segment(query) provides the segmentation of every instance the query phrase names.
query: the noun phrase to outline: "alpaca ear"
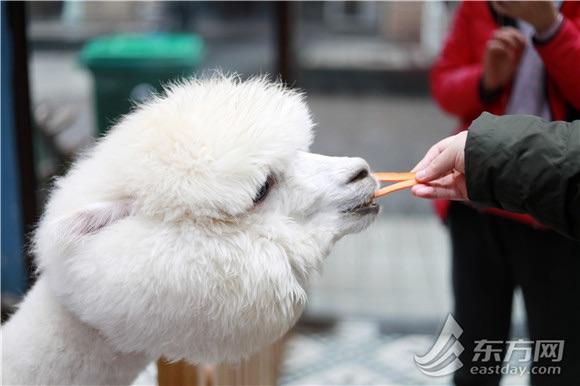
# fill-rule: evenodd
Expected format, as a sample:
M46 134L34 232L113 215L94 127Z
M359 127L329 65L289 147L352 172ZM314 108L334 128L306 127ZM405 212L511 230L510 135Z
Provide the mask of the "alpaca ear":
M57 220L56 228L59 238L71 241L82 236L93 234L123 218L127 217L131 214L132 208L131 202L127 201L116 201L112 202L100 202L92 204L78 211Z

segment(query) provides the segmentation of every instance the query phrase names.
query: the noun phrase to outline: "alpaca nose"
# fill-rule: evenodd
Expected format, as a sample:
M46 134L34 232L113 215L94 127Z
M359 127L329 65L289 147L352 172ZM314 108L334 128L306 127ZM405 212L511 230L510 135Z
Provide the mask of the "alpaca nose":
M347 180L347 184L355 183L359 181L363 180L368 177L370 173L369 171L369 167L365 161L361 160L363 162L357 162L357 164L354 169L354 170L350 175L349 179Z

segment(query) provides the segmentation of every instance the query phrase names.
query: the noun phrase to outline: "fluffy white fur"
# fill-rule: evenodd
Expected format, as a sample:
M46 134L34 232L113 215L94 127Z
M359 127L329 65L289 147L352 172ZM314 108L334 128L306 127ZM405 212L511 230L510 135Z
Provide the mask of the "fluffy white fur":
M308 153L313 126L308 109L300 94L263 79L245 81L219 76L204 80L193 80L170 86L162 97L142 106L120 121L85 157L76 162L68 173L57 181L35 236L35 251L40 274L39 280L2 330L4 351L4 384L129 384L148 361L163 356L172 360L185 359L191 362L239 361L283 335L296 321L305 305L307 280L320 266L333 244L343 235L364 229L375 217L376 211L361 212L352 208L369 200L377 182L363 173L369 168L363 159L329 157ZM274 183L263 202L252 202L269 175ZM362 178L352 181L352 177L363 170Z

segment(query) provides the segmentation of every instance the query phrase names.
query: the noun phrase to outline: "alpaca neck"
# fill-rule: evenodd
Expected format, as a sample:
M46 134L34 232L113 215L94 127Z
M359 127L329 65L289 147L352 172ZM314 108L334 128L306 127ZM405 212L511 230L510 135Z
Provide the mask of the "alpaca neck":
M62 305L53 294L47 284L47 279L41 276L20 305L18 310L2 328L3 352L3 381L7 384L66 384L117 385L130 384L148 363L150 359L141 354L124 354L116 352L97 331L82 322Z

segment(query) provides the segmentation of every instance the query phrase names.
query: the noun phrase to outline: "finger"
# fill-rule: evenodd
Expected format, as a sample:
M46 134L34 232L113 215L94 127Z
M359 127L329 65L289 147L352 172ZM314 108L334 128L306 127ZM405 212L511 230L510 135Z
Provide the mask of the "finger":
M465 183L463 179L458 179L456 184L445 186L436 186L421 184L416 185L411 188L412 194L417 197L427 199L436 199L459 200L467 200L467 196L465 192L464 186L461 185Z
M447 187L455 183L457 177L456 176L456 172L452 172L448 174L436 179L429 182L428 184L429 186L438 187Z
M514 56L513 52L515 51L506 46L503 42L496 40L490 40L487 44L487 49L492 55L497 56Z
M427 167L441 152L441 148L436 145L432 147L431 147L422 160L419 161L415 167L411 169L411 172L415 172L419 170L421 170Z
M492 37L493 41L501 42L508 48L515 51L523 49L526 43L525 38L519 36L517 32L506 30L496 34Z
M504 43L498 40L488 41L487 49L490 55L498 59L505 60L509 60L514 62L520 57L522 50L515 49L508 46Z
M528 41L527 39L518 29L510 27L508 30L508 32L514 41L518 43L521 47L527 45Z
M523 36L519 30L517 28L509 26L505 26L494 30L494 35L497 34L502 34L519 35Z
M448 145L452 140L454 136L450 136L440 141L431 147L423 158L410 172L415 172L419 170L425 169Z
M429 182L452 172L454 169L456 157L456 152L453 147L447 147L437 156L429 164L425 169L421 170L417 173L417 180L421 182Z
M505 39L510 42L511 46L516 50L522 50L527 45L527 41L525 36L521 32L514 28L509 27L504 29L502 34L498 37L501 39Z
M507 30L499 30L495 31L491 39L491 41L498 42L505 46L506 48L514 50L517 49L518 43L515 37Z
M432 198L458 200L467 200L468 198L466 186L465 177L462 173L454 172L447 175L427 184L422 184L433 189L431 190L428 189L423 192L432 194Z
M415 185L411 191L413 195L419 198L428 199L434 199L457 200L463 200L460 194L456 189L452 188L433 187L426 185Z

